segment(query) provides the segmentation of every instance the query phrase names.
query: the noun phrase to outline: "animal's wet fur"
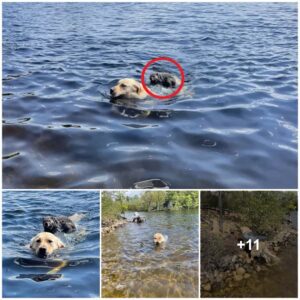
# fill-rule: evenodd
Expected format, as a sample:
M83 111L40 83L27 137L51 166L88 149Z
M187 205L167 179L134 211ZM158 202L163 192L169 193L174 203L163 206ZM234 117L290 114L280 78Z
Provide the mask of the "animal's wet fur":
M54 234L58 232L68 233L72 233L76 231L76 227L75 223L80 221L83 217L85 215L81 214L77 214L77 213L73 215L68 217L64 216L56 216L58 217L52 216L47 216L43 218L43 224L44 230L45 232L49 232Z
M152 85L156 85L159 84L167 88L174 88L180 84L180 80L174 75L166 72L155 72L157 73L152 73L150 76L150 81Z
M53 234L49 232L41 232L31 239L30 243L30 247L31 249L35 254L37 256L44 259L48 258L52 253L61 248L65 247L62 241L57 237Z
M139 81L133 78L123 78L118 81L117 84L110 89L110 98L112 102L119 100L123 101L127 99L138 100L142 100L147 99L148 95L143 86ZM160 85L166 88L174 88L180 85L180 81L178 77L172 74L165 72L156 72L151 74L149 78L151 85Z
M44 230L45 232L49 232L54 234L58 232L69 233L75 232L76 231L76 227L74 223L70 218L63 216L56 217L52 216L47 216L43 218L43 224Z

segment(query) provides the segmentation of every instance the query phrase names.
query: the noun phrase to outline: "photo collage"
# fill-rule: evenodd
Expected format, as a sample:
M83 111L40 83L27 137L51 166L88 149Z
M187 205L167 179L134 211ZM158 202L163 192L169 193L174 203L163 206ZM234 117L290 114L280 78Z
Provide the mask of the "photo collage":
M191 299L208 298L299 298L298 193L298 2L240 1L227 2L203 1L189 2L127 1L40 1L2 1L2 162L1 242L2 263L0 291L2 299L85 298Z

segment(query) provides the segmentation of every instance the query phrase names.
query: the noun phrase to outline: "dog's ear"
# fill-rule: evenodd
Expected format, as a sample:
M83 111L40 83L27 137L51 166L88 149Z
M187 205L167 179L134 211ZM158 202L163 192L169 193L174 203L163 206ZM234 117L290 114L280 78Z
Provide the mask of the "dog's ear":
M33 237L30 241L30 243L28 245L31 250L33 248L33 244L35 240L35 237Z
M136 93L139 94L141 93L141 85L134 84L134 88Z
M63 248L66 246L58 239L57 243L59 248Z

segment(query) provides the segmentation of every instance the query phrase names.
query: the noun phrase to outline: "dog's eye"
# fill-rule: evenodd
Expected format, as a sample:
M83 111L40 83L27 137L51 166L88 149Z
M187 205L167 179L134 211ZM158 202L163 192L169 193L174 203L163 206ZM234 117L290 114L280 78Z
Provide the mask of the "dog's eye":
M42 241L39 239L35 241L38 243L40 243Z
M53 241L51 240L47 240L49 241L47 242L51 244Z
M126 85L124 84L119 85L123 88L126 88Z

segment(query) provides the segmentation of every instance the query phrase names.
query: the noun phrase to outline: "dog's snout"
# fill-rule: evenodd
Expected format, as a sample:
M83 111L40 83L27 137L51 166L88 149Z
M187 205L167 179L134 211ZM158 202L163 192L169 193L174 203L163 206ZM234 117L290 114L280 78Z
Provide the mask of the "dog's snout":
M46 258L47 256L47 252L46 248L40 247L42 248L39 248L38 252L38 256L41 258Z
M110 90L110 91L111 96L114 92L114 89L112 87Z

